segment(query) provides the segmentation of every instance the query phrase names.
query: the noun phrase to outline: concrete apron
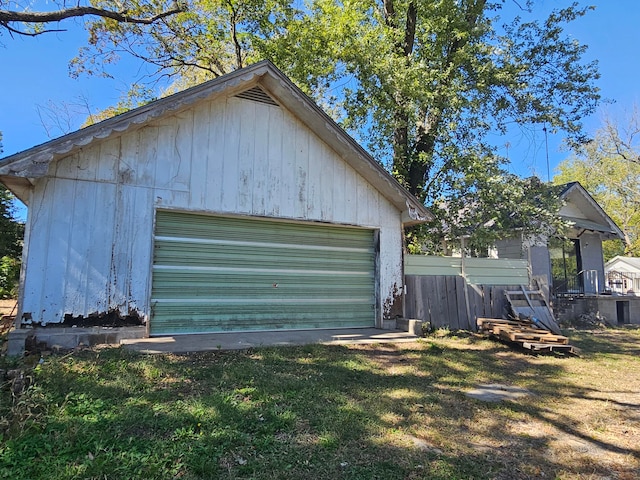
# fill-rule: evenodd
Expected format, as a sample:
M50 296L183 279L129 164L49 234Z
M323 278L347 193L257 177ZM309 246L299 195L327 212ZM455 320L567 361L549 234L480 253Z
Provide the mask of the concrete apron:
M292 330L257 332L222 333L202 334L193 334L136 339L122 339L121 343L126 349L143 353L181 353L226 350L233 350L272 346L291 346L313 344L337 345L344 344L365 344L384 343L415 342L418 338L414 333L398 330L384 330L372 328L362 329L302 330Z

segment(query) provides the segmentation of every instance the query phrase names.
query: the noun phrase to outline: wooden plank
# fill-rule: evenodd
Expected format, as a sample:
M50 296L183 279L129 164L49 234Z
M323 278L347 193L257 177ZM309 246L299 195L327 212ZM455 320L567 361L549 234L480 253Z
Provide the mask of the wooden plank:
M458 309L459 328L467 330L475 330L475 323L472 318L470 318L471 313L467 311L467 305L465 297L465 290L467 287L466 283L462 277L454 277L455 281L456 301Z
M490 288L485 287L487 286L481 285L483 300L483 311L485 316L493 316L491 312L491 295Z
M561 334L561 330L554 320L550 309L545 303L541 292L531 292L532 295L539 295L541 301L545 306L533 306L529 293L526 290L524 286L520 286L526 300L533 312L533 316L538 319L551 331L556 334Z
M429 294L429 304L431 316L431 324L436 327L448 327L449 325L445 316L442 298L442 288L440 284L443 277L427 277L427 281L430 285Z
M507 320L503 319L487 318L479 317L476 321L477 326L481 329L487 329L491 330L494 326L499 325L505 325L520 326L531 325L531 322L526 322L519 320Z
M500 338L514 342L533 341L543 344L568 344L568 338L562 336L544 333L526 332L527 331L521 332L507 330L503 327L498 327Z
M479 286L475 285L468 285L467 287L468 289L470 305L471 314L473 318L486 317L486 316L482 307L482 290Z
M407 289L406 301L405 306L406 310L405 315L411 319L423 319L418 315L419 306L422 302L422 292L419 277L412 276L408 276L404 278Z
M433 316L432 311L432 293L431 284L431 277L419 277L422 291L423 316L424 320L431 323L432 327L436 327Z
M491 302L491 316L497 318L502 317L503 313L503 308L504 296L503 292L505 287L499 286L490 286Z
M461 324L459 311L461 307L464 312L464 302L460 305L458 305L458 297L456 291L456 277L448 276L445 279L445 291L447 307L447 317L450 328L456 330L464 328Z
M522 342L521 345L524 348L535 352L546 353L557 352L568 353L579 357L579 349L572 345L543 344L531 342Z

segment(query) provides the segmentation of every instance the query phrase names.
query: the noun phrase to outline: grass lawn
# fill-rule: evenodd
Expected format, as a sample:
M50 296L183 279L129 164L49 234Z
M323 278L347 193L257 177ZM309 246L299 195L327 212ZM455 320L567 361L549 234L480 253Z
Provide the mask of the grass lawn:
M569 331L572 343L583 350L582 358L525 355L501 344L468 334L434 336L409 344L278 348L186 355L138 355L119 348L103 348L42 357L27 357L19 362L2 359L4 369L24 368L30 385L22 393L12 394L12 381L5 382L0 393L0 478L19 479L468 479L640 479L640 330L606 330L593 332ZM467 397L465 392L488 382L526 388L531 394L514 401L487 403Z

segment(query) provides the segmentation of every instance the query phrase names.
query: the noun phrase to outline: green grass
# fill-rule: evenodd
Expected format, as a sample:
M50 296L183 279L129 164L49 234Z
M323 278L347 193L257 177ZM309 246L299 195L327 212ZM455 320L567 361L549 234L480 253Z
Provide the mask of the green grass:
M47 356L26 372L32 382L24 392L14 397L9 381L0 392L0 479L236 479L381 479L598 478L629 478L640 466L637 446L640 432L620 433L611 426L625 425L640 406L631 392L640 379L640 363L637 353L640 337L636 331L626 335L603 337L604 353L588 334L574 334L584 350L583 358L532 357L515 352L500 344L469 335L432 338L412 344L360 346L314 346L200 354L144 356L113 348ZM463 392L480 383L504 383L527 388L534 394L520 401L488 404L467 398ZM557 440L588 442L594 450L569 456ZM620 369L626 380L604 385L602 372ZM571 401L588 403L577 418L571 417ZM609 423L604 422L601 394L606 397ZM611 460L598 461L601 452Z

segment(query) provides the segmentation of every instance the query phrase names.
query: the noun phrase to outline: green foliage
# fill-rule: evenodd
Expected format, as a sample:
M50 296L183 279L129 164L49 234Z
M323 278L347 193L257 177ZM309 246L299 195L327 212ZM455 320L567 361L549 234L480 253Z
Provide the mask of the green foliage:
M22 241L24 234L24 225L15 219L15 205L14 207L15 198L4 185L0 184L0 257L8 256L14 258L20 258L22 247Z
M582 61L586 47L564 33L563 26L585 15L590 8L573 4L553 12L544 22L523 20L529 10L519 10L507 1L453 0L418 2L411 0L372 0L345 3L337 0L313 0L304 5L286 0L189 0L188 11L168 18L153 27L124 24L102 19L89 23L90 43L74 62L75 71L104 74L104 67L117 59L115 52L126 52L148 61L160 75L176 76L183 85L215 77L263 58L270 59L327 110L412 192L440 215L438 224L476 234L477 216L455 215L456 225L451 222L453 206L469 207L469 198L482 197L483 209L500 188L507 191L512 187L505 159L497 156L490 134L505 133L508 126L542 124L567 133L574 145L584 140L579 119L593 112L600 97L594 83L598 76L596 64ZM520 217L539 211L540 200L525 196L494 209ZM494 216L498 226L509 225L509 217ZM543 225L542 217L523 225ZM138 9L136 1L129 0L125 5Z
M526 125L543 123L565 131L576 142L583 140L579 118L592 112L599 98L594 82L598 77L596 66L580 60L586 48L563 33L563 25L580 17L589 9L575 6L553 12L545 22L524 22L519 16L503 26L497 15L505 13L502 2L467 1L415 2L410 1L358 2L343 9L342 3L331 0L316 0L307 16L295 22L294 35L278 40L284 45L276 62L300 82L300 71L314 72L313 78L319 85L318 75L328 85L340 90L335 99L341 109L343 125L370 148L404 185L438 212L440 206L478 195L489 196L499 182L508 190L511 178L506 172L504 159L499 158L488 140L490 132L504 132L509 124ZM459 217L459 228L473 229L476 220ZM334 64L324 75L317 66L326 64L326 55L331 55ZM442 219L451 224L450 206Z
M558 166L559 173L553 179L554 183L561 184L577 180L589 192L611 218L618 224L626 237L622 246L619 241L608 241L603 244L605 260L621 254L640 257L640 160L640 146L636 139L640 131L640 114L635 108L633 114L621 126L609 119L605 120L602 128L597 131L593 141L574 150L573 154Z
M18 288L20 269L20 260L22 248L22 242L24 235L24 225L15 219L15 198L4 185L0 184L0 298L16 298L18 293ZM2 152L2 132L0 132L0 155Z
M636 445L638 434L630 431L628 409L610 409L610 401L624 402L640 378L640 365L636 350L640 332L626 329L597 335L572 333L572 342L582 349L582 358L526 357L509 351L508 347L469 334L438 332L427 340L409 344L264 348L235 352L213 352L184 355L137 355L115 347L40 357L30 355L22 361L37 365L31 370L0 357L0 370L23 368L29 386L16 393L15 382L3 382L0 388L0 478L21 479L243 479L426 479L439 480L472 479L591 478L615 471L622 478L635 478L639 460L620 447L615 453L603 448L601 461L593 463L593 450L577 456L574 439L594 436L594 425L608 425L608 432L595 438L604 445ZM531 390L531 397L491 405L463 395L480 384L507 384ZM607 374L613 367L626 371L623 377L613 379ZM594 391L607 392L607 403L592 395ZM510 445L487 454L487 445ZM566 445L556 433L569 432Z
M104 67L118 60L119 53L126 52L138 58L142 58L157 68L159 73L190 79L189 83L217 77L260 59L255 47L255 42L286 34L286 21L294 12L294 8L285 0L189 0L183 3L187 11L167 18L153 25L137 25L118 22L108 19L99 19L89 23L89 45L82 48L79 55L72 63L72 72L76 75L83 73L110 76ZM119 4L122 9L137 13L147 8L147 4L134 0L128 0ZM167 9L173 4L173 0L158 0L153 2L155 8ZM110 0L95 0L94 4L105 8L114 3Z
M517 235L550 235L564 230L564 224L557 214L562 204L557 187L543 183L535 176L524 179L512 174L498 173L480 188L473 189L463 196L453 197L447 202L436 204L431 207L437 219L433 222L413 228L406 236L410 253L447 254L449 245L438 240L443 236L459 245L456 239L466 237L465 246L470 256L484 256L496 240Z
M17 298L18 292L18 287L20 271L20 259L5 256L0 259L0 299L5 298Z

